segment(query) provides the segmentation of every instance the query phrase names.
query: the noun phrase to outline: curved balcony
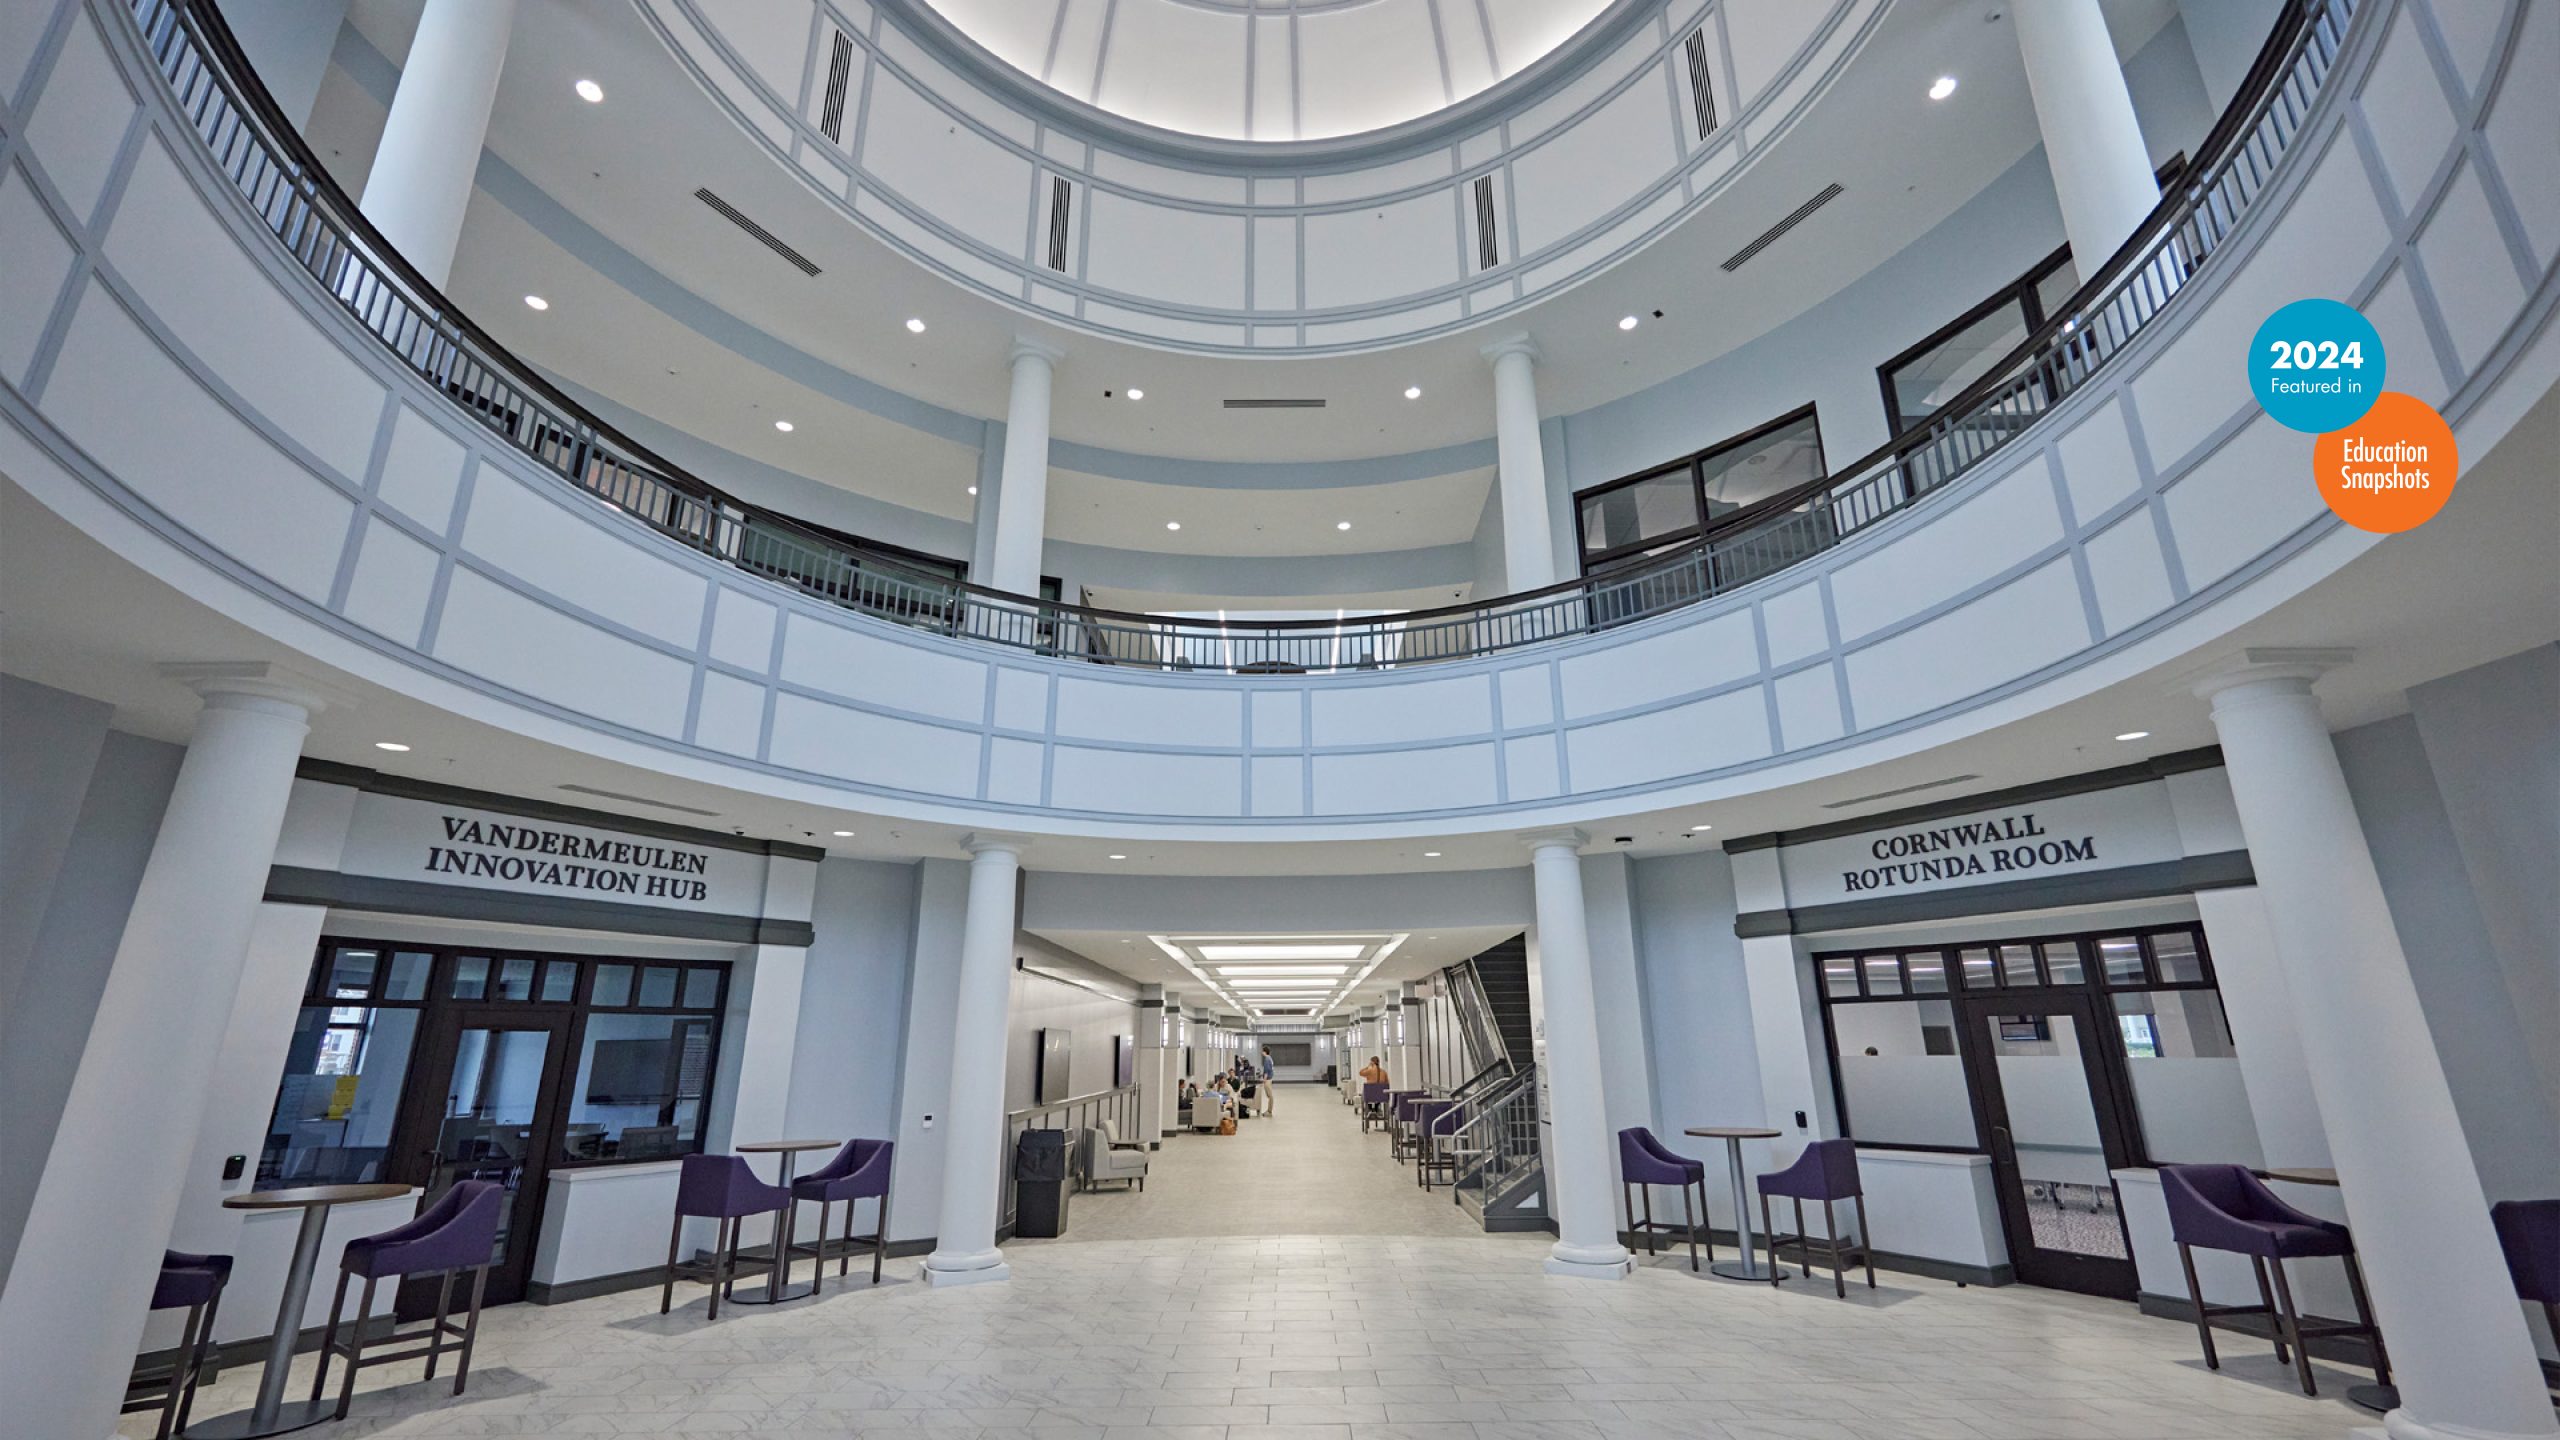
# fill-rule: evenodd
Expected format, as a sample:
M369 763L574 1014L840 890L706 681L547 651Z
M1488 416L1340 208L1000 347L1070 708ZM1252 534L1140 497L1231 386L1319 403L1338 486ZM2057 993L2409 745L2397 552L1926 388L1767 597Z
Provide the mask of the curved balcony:
M925 815L1286 835L1374 825L1506 825L1668 803L1983 725L2173 658L2326 575L2373 542L2336 524L2306 480L2308 439L2259 418L2238 378L2246 338L2276 303L2326 293L2363 305L2392 349L2392 384L2440 405L2471 454L2484 453L2560 365L2548 328L2560 227L2550 88L2513 83L2560 48L2560 16L2529 7L2514 26L2439 62L2420 0L2330 0L2309 9L2185 190L2065 313L1940 426L1640 572L1368 630L1380 652L1350 653L1339 630L1194 631L961 587L922 588L668 469L583 415L441 306L226 90L219 33L165 4L73 0L0 117L16 167L0 187L13 264L0 271L0 469L47 506L193 596L339 666L513 728L590 735L727 782Z

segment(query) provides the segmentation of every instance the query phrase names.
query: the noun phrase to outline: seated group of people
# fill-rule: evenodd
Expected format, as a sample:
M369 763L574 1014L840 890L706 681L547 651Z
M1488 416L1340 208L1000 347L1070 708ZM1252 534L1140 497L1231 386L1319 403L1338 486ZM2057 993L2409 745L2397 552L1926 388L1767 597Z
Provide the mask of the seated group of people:
M1259 1073L1251 1059L1239 1058L1230 1071L1215 1073L1205 1088L1187 1077L1180 1083L1179 1102L1192 1129L1203 1132L1221 1130L1221 1121L1240 1119L1256 1114L1267 1116L1273 1114L1273 1083L1269 1075L1270 1061L1266 1050Z

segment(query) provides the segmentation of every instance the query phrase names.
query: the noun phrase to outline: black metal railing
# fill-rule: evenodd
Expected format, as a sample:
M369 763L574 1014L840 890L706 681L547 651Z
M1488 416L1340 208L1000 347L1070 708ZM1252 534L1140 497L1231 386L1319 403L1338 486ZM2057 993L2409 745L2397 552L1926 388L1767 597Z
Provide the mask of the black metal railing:
M1058 1130L1067 1132L1069 1176L1080 1186L1086 1179L1081 1137L1083 1132L1108 1124L1117 1140L1153 1141L1155 1122L1144 1116L1141 1089L1133 1084L1009 1112L1005 1118L998 1227L1010 1227L1015 1220L1017 1192L1014 1175L1016 1149L1021 1136L1030 1130Z
M1115 666L1246 675L1293 675L1383 669L1489 655L1627 624L1739 588L1803 561L1934 493L1996 454L2126 347L2220 248L2273 177L2326 81L2360 0L2291 0L2236 100L2198 149L2199 160L2131 238L2035 334L1922 424L1839 471L1732 513L1680 550L1532 592L1461 606L1340 620L1224 620L1117 612L988 589L908 566L737 499L674 466L588 412L473 325L386 243L279 113L209 0L130 0L146 45L177 106L251 210L322 289L409 368L517 450L601 502L699 551L778 583L880 619L966 639Z

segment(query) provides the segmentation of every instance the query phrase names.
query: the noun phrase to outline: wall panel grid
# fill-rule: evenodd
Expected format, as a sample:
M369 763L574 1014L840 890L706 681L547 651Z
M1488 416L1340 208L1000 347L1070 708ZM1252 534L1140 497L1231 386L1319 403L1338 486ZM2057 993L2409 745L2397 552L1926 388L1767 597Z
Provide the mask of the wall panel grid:
M247 589L290 620L315 622L354 667L385 659L529 713L721 766L741 784L808 783L929 814L1012 813L1237 826L1501 815L1513 807L1610 802L1838 750L2011 697L2194 616L2337 529L2308 493L2307 438L2257 418L2240 385L2196 387L2201 340L2253 328L2305 228L2336 241L2333 207L2359 202L2378 219L2365 253L2333 259L2343 299L2388 292L2405 317L2394 350L2435 354L2457 428L2510 377L2539 395L2556 346L2532 348L2560 300L2560 273L2531 246L2500 245L2505 276L2430 269L2428 235L2477 213L2433 204L2464 174L2504 237L2532 235L2514 196L2551 183L2551 157L2485 147L2505 105L2546 103L2507 56L2560 45L2560 7L2529 7L2504 29L2476 93L2427 45L2378 46L2386 20L2414 15L2421 39L2439 34L2421 0L2370 0L2289 172L2243 220L2228 261L2190 278L2172 310L2029 432L1954 489L1761 584L1638 623L1484 659L1340 676L1232 677L1110 669L908 630L733 571L545 473L378 349L272 242L171 116L113 0L70 0L0 115L0 174L78 254L69 266L0 266L0 315L43 317L28 365L0 384L0 473L75 522L101 501L198 563L161 572L196 596ZM268 413L293 386L231 384L221 352L189 345L188 297L209 277L269 286L258 323L305 328L265 353L304 358L333 389L369 396L354 443L314 447L308 417ZM2405 211L2378 152L2345 140L2395 86L2436 86L2462 122ZM94 198L66 194L52 167L89 161L24 121L54 86L85 83L140 96ZM1917 592L1889 583L1918 560L1957 576ZM2495 328L2474 313L2481 283L2512 303ZM53 63L88 34L111 65ZM144 167L172 164L183 183L132 184ZM162 228L146 250L117 240L129 226ZM209 464L250 480L205 487ZM147 252L152 273L128 275L120 261Z
M1805 0L1748 26L1725 24L1726 6L1616 7L1547 64L1434 121L1332 145L1286 176L1229 142L1184 143L1054 101L1034 83L952 54L937 26L895 8L775 1L798 25L759 7L719 6L705 0L640 0L640 12L712 99L833 206L881 240L978 293L1153 346L1212 352L1349 352L1456 330L1559 290L1641 248L1721 193L1835 79L1876 28L1891 0ZM1412 257L1390 272L1377 267L1381 253ZM1446 246L1413 243L1445 230Z

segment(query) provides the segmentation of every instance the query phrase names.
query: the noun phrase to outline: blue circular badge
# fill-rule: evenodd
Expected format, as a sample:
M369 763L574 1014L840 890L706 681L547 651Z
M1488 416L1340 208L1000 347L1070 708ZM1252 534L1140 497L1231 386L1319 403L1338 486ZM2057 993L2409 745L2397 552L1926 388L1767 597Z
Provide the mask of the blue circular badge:
M2314 434L2334 432L2357 422L2383 393L2387 369L2383 344L2374 326L2355 308L2333 300L2316 298L2297 301L2277 309L2257 330L2247 362L2252 393L2268 415L2287 428Z

